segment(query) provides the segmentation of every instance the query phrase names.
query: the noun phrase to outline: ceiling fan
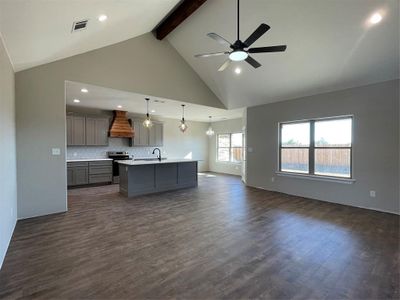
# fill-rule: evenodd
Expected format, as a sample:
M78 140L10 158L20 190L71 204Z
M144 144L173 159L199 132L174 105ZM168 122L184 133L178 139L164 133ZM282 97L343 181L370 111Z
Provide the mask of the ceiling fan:
M229 55L229 57L224 63L217 71L223 71L230 65L231 61L245 61L255 68L257 68L262 65L248 54L255 53L281 52L286 50L287 46L283 45L264 47L248 48L271 28L268 25L263 23L243 42L240 40L239 33L240 26L239 25L239 8L240 10L239 0L237 0L237 40L232 44L226 40L226 39L215 33L208 33L207 36L213 39L221 44L229 46L232 50L228 51L211 53L201 54L195 55L195 57L208 57L224 55Z

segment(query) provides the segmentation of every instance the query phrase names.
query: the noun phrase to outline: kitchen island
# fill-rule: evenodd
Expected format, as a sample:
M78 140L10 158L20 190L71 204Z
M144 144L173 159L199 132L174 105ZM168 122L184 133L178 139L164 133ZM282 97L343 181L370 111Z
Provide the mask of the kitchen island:
M120 193L125 196L130 197L147 194L197 186L198 182L197 172L198 166L198 160L178 159L166 159L161 161L157 160L148 161L134 160L128 160L118 161L119 165L120 183Z

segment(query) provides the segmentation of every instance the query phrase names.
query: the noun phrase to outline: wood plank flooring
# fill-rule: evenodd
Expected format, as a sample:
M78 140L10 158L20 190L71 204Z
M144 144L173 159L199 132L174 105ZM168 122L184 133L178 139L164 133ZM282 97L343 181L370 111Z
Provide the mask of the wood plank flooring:
M117 186L76 189L69 192L69 213L23 220L18 223L0 275L0 298L77 299L254 299L399 299L399 216L323 202L245 187L238 177L208 174L199 177L199 187L177 191L128 199L119 195Z

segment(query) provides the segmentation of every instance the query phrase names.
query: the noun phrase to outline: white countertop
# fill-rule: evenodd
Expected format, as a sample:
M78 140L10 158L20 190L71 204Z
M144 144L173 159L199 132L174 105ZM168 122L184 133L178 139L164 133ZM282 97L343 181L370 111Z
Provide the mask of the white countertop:
M188 162L197 162L200 160L186 159L164 159L166 160L157 161L159 160L148 161L142 160L144 161L138 160L122 160L116 161L119 163L125 165L142 165L161 164L175 163Z
M94 161L110 161L111 159L111 161L114 159L108 158L90 158L82 159L84 158L80 158L78 159L67 159L67 162L77 162Z

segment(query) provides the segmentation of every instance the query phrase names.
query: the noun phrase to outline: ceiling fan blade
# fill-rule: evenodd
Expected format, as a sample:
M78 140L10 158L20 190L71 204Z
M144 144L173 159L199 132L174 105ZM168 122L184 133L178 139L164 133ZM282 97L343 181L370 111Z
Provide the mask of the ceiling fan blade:
M226 60L222 66L218 69L219 72L223 71L230 65L231 61L229 58L228 60Z
M244 43L247 47L248 47L254 43L257 40L270 29L270 28L271 27L266 24L262 23L246 40Z
M256 48L252 48L248 49L248 52L251 53L257 53L274 52L281 52L286 50L287 46L285 45L278 45L278 46L260 47Z
M225 45L231 46L231 43L229 42L225 39L219 35L215 33L208 33L207 36L213 39L219 43Z
M261 64L250 56L249 56L244 60L255 68L257 68L261 66Z
M214 53L197 54L193 56L197 58L200 57L207 57L218 56L222 55L229 54L229 52L216 52Z

